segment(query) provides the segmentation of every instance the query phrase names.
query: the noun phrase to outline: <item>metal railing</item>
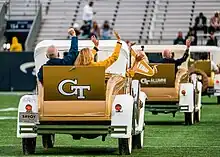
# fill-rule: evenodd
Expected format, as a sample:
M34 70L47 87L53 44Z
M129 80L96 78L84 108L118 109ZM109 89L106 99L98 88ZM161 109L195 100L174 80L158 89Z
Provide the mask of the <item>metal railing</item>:
M7 5L5 2L2 6L1 10L0 11L0 37L2 37L4 33L6 26L6 21L5 17L7 10Z
M36 38L38 34L38 33L40 30L42 18L42 5L40 2L39 6L38 11L33 22L28 35L25 43L25 51L31 51L33 50L33 46L36 40Z
M29 13L27 14L24 10L23 14L24 13L23 15L11 14L12 9L13 11L13 7L14 6L10 5L16 2L11 2L14 0L9 0L7 1L8 5L7 14L7 18L8 20L16 18L20 19L24 17L24 16L29 17L33 18L32 17L37 13L40 3L40 0L31 0L28 2L25 0L23 0L23 3L22 1L18 3L22 3L24 4L24 8L28 3L34 4L34 8L35 12L34 15L32 12L31 14Z

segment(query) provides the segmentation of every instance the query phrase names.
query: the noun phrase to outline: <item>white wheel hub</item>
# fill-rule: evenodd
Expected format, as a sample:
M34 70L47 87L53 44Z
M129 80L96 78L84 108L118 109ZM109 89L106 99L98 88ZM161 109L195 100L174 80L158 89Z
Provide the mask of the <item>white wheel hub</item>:
M190 119L192 124L194 124L194 112L192 112L191 115L191 119Z
M200 121L201 117L201 109L199 109L198 114L198 121Z
M141 148L145 147L144 146L144 129L141 133Z
M132 149L132 135L129 139L128 137L128 143L129 153L131 153Z

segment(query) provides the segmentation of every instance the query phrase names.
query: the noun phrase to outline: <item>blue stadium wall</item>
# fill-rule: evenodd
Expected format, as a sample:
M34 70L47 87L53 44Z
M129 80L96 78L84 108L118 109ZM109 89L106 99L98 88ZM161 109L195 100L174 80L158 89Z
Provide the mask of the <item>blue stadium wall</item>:
M33 52L0 52L0 91L31 91L35 89L36 87L36 80L34 63Z

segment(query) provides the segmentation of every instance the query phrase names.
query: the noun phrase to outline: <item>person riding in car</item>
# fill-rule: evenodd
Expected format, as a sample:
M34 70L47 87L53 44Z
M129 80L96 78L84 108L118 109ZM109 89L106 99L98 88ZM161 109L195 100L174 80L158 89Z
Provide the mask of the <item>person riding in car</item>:
M122 44L120 41L121 38L120 37L117 32L114 32L117 39L117 42L114 50L111 56L110 56L106 59L102 61L96 62L94 60L94 56L97 52L98 50L99 42L94 35L93 37L92 35L92 40L95 45L94 49L91 52L89 48L84 48L80 51L78 56L74 64L74 68L76 66L90 66L88 65L97 66L104 66L105 68L106 69L112 65L119 57L120 52ZM138 62L144 58L143 52L142 54L141 52L137 54L136 58L136 62ZM135 69L137 65L138 64L134 64L134 66L130 69L128 70L127 75L132 76L134 75L132 69Z

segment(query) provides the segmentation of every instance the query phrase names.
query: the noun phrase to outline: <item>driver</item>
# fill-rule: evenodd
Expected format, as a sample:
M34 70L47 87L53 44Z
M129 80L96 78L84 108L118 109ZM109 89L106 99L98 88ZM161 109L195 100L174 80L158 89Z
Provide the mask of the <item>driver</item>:
M49 60L45 63L47 64L42 65L40 69L39 68L38 77L39 81L43 84L43 66L48 65L72 65L76 59L78 55L78 38L76 36L75 30L72 28L70 28L69 27L68 32L72 37L71 42L71 46L69 50L68 54L65 55L63 59L60 59L59 57L59 53L57 49L54 45L49 46L47 50L46 55Z
M219 69L217 65L212 61L211 62L211 70L216 74L218 74L219 73Z
M189 50L191 42L190 40L186 40L186 45L187 47L184 54L182 58L176 59L172 58L172 54L170 50L169 49L165 49L162 54L163 55L163 59L162 59L155 63L174 63L175 65L175 72L179 71L178 70L178 66L179 66L184 62L186 61L189 55Z
M210 59L210 52L208 53L204 53L200 58L203 60L211 60L211 71L212 71L217 74L218 72L219 74L219 69L217 65L216 66L215 62Z

